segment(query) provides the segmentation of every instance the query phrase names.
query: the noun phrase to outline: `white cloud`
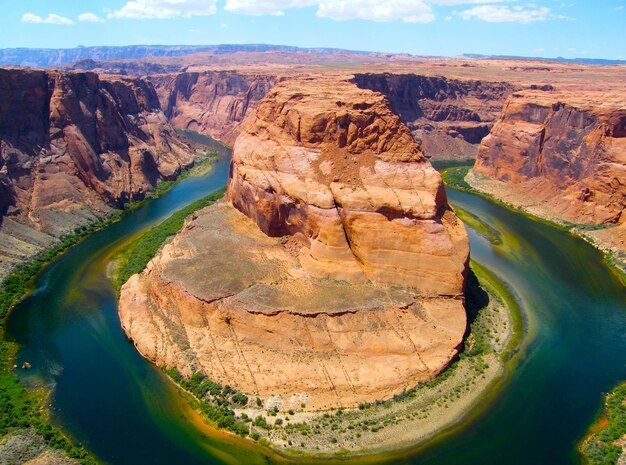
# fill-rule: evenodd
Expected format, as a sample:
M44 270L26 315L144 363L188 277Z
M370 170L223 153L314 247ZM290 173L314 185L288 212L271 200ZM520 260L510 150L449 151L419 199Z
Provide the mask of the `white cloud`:
M317 5L320 1L316 0L227 0L224 9L233 13L248 15L270 15L283 16L285 10L291 8L297 8Z
M217 12L216 0L133 0L126 3L123 7L108 14L109 18L150 19L164 19L173 18L181 16L187 18L194 16L201 16L212 15Z
M338 20L344 20L359 19L380 22L384 22L400 20L409 23L427 23L435 20L435 16L429 6L421 0L353 0L331 1L333 0L320 2L318 7L317 16Z
M543 48L537 48L533 50L533 52L538 53L545 52L545 49Z
M488 22L516 22L525 24L537 21L544 21L550 18L550 9L546 7L533 7L529 8L518 6L511 7L502 5L480 5L458 13L464 20L476 19Z
M104 22L104 20L95 14L88 12L87 13L83 13L78 16L78 20L84 22L91 22L95 23Z
M625 9L626 8L622 5L615 7L615 11L621 11Z
M55 14L49 14L45 19L39 16L31 13L27 13L22 16L21 21L29 23L48 24L63 25L70 25L74 23L71 19Z
M225 10L234 13L252 15L284 15L286 9L317 6L317 16L337 20L361 19L381 22L400 20L407 22L430 22L435 18L430 7L422 0L291 0L226 0ZM478 0L435 0L438 1L457 1L472 2Z

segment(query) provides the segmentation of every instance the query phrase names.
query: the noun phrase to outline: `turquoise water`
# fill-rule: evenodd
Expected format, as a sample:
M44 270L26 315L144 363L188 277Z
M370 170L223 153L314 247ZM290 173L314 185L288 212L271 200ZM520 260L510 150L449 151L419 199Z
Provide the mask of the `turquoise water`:
M502 244L495 245L470 230L472 258L487 267L509 284L522 303L528 317L529 335L495 400L477 417L426 446L399 454L374 457L366 462L447 465L548 465L581 463L574 449L601 405L602 395L626 377L626 290L603 263L600 253L581 240L502 208L479 197L450 190L450 201L477 216L501 234ZM158 199L149 201L119 222L91 236L44 269L35 282L36 291L16 307L7 324L7 334L20 343L19 362L27 360L34 366L25 379L28 383L43 383L54 387L51 405L52 419L104 462L114 465L227 464L277 463L286 460L249 442L204 428L196 415L162 374L139 356L120 329L113 286L106 273L112 254L133 237L187 204L226 184L229 160L224 157L207 176L187 178Z

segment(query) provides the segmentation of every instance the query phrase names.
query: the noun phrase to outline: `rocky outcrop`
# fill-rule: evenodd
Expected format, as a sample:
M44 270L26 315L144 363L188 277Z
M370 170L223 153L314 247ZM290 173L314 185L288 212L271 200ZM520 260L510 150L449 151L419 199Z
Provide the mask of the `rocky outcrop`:
M527 91L512 96L508 101L500 118L488 137L483 140L474 171L506 183L516 191L522 192L552 212L552 216L569 222L588 224L619 223L626 221L622 214L626 203L626 107L622 98L614 95L570 94L550 94Z
M300 238L305 246L299 258L310 273L349 281L364 280L409 286L423 291L453 295L461 293L467 253L467 239L463 228L447 205L441 177L427 162L408 130L390 110L383 96L343 82L331 83L316 79L281 86L271 91L258 109L255 118L238 138L234 148L232 170L227 195L234 206L256 222L262 231L271 236L291 235Z
M140 352L157 364L177 367L187 375L200 370L212 379L263 399L266 407L318 409L340 406L353 407L359 403L387 398L442 371L457 354L466 328L463 291L469 246L464 227L448 206L440 175L429 164L405 127L391 111L382 95L358 88L349 82L316 78L283 82L270 91L246 123L235 144L227 195L232 206L222 202L194 215L179 234L161 250L142 274L133 276L121 289L120 308L121 324Z
M0 252L3 256L3 266L16 252L15 241L24 243L18 257L42 246L54 237L71 231L74 227L125 203L142 198L150 188L163 179L172 179L193 162L195 150L178 136L160 109L157 95L150 83L137 79L99 76L91 73L0 69L0 212L2 216L2 230L0 234Z
M508 83L477 80L460 80L412 74L370 73L366 74L355 74L354 81L359 87L380 92L388 98L391 108L411 130L414 136L420 143L425 154L430 158L476 158L478 145L484 136L488 134L502 107L507 96L511 94L516 87Z
M161 75L149 76L148 79L155 87L159 96L163 111L171 123L177 128L202 132L229 144L233 143L239 132L240 125L249 110L254 109L277 80L275 76L249 74L227 71L210 71L199 73L183 73L171 75Z

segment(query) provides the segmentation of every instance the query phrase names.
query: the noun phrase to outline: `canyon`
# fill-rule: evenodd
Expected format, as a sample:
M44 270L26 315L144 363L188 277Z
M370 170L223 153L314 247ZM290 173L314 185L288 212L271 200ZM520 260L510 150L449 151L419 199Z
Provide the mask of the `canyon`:
M469 249L465 228L450 208L440 178L427 161L441 158L478 159L467 180L473 187L542 217L576 227L603 249L619 252L624 249L624 66L597 67L518 60L437 60L336 52L320 55L285 50L220 52L211 50L196 54L98 62L98 55L68 66L71 70L3 70L0 94L10 96L0 107L0 210L3 266L19 262L66 232L144 196L156 183L173 178L192 163L199 149L174 129L198 131L235 146L227 199L189 217L182 231L165 244L146 269L123 285L119 310L124 330L142 354L157 365L179 368L185 375L201 373L262 400L266 409L313 411L389 399L445 371L460 350L468 326L463 297ZM613 283L600 269L601 283ZM574 255L585 243L568 250Z
M471 185L539 216L556 222L577 225L582 232L605 249L615 251L619 258L626 258L626 217L623 213L626 206L626 95L622 92L586 92L582 93L525 91L513 94L508 100L499 119L489 135L481 143L477 162L467 179Z
M469 249L465 228L448 206L440 175L429 164L408 130L394 114L381 94L359 88L352 82L318 79L287 80L273 87L248 119L235 143L227 194L227 201L198 212L150 263L143 273L133 276L121 289L119 314L126 333L142 354L158 365L174 366L187 375L200 370L211 379L262 399L267 408L316 410L333 407L348 407L389 397L441 372L458 353L466 326L463 293Z
M504 101L517 87L512 84L501 82L450 79L440 76L427 76L409 73L404 74L376 73L355 73L352 79L357 86L386 95L392 109L411 130L415 138L430 159L476 159L480 140L488 134L502 107ZM238 134L246 114L255 109L261 100L276 83L286 79L299 78L279 70L274 74L261 70L222 70L190 72L171 74L148 73L147 78L157 89L164 112L173 125L182 129L202 132L232 145Z
M92 73L14 69L0 69L0 177L0 261L4 275L14 263L19 263L54 243L56 238L111 212L127 203L142 199L151 188L161 181L176 178L182 170L192 165L199 148L179 136L161 111L157 94L149 83L141 79L99 75Z

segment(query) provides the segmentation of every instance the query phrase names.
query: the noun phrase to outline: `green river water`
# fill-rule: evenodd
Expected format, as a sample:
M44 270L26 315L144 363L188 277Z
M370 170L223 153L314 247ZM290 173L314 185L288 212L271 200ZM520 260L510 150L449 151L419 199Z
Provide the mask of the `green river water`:
M603 262L601 254L581 240L510 211L474 195L449 190L450 201L482 219L500 234L502 241L496 246L470 229L472 257L508 283L524 308L528 332L521 348L508 367L507 375L488 404L477 407L476 413L429 444L412 450L365 459L353 459L355 463L442 465L570 465L582 463L575 448L602 404L602 395L626 377L626 290ZM107 271L112 256L122 245L182 207L224 185L228 176L229 162L225 156L207 176L186 178L161 197L147 202L120 221L86 239L46 267L35 281L35 292L17 306L7 322L7 334L21 345L18 364L28 360L34 368L24 377L27 383L44 383L52 387L51 419L104 463L114 465L270 464L289 461L250 442L223 434L206 427L173 386L158 370L142 359L122 333L117 315L115 292Z

